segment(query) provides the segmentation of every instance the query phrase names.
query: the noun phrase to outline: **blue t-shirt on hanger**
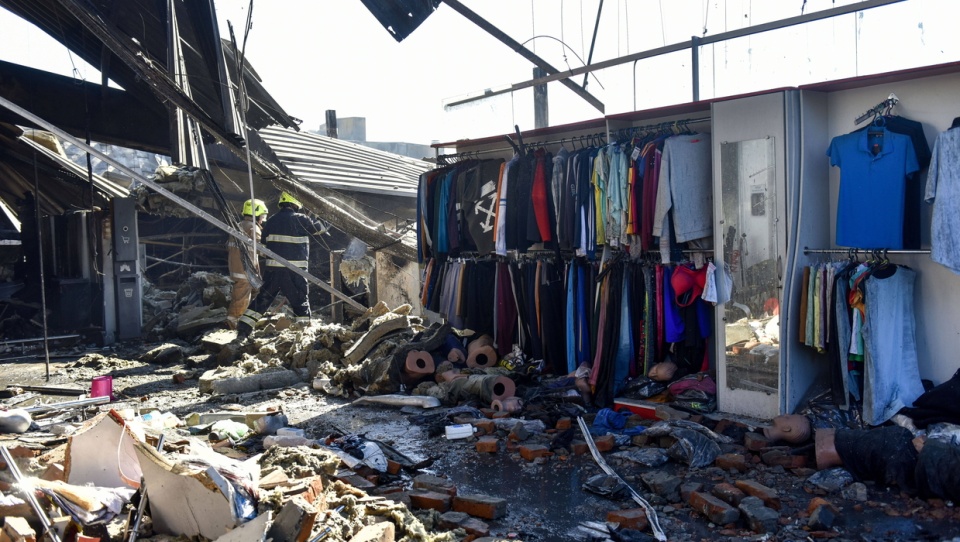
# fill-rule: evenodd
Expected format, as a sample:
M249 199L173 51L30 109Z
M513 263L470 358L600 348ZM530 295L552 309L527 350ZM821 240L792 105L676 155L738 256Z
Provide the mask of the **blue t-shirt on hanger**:
M827 153L830 158L831 165L841 167L841 178L836 223L836 245L872 249L903 249L903 229L905 185L907 176L919 169L916 153L909 137L891 132L885 128L872 128L866 131L850 133L833 138Z

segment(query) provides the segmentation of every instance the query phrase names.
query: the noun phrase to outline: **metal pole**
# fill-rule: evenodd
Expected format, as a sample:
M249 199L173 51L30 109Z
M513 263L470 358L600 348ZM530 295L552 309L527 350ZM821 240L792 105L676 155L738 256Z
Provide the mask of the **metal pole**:
M87 406L109 403L111 397L103 396L99 397L93 397L85 399L40 405L23 409L24 410L29 413L43 412L68 408Z
M326 110L325 115L326 124L325 126L326 136L333 138L338 138L338 132L336 110Z
M697 36L691 36L691 43L692 67L692 101L696 102L700 100L699 85L700 74L699 63L699 51L701 39Z
M512 84L504 88L490 91L483 94L449 102L444 107L449 108L546 83L608 68L647 58L659 56L688 49L691 45L691 41L686 41L619 57L555 73L537 79ZM856 3L744 28L700 38L700 44L704 45L737 38L846 14L852 13L905 1L906 0L865 0ZM573 83L578 90L582 88Z
M49 345L45 277L43 249L43 237L41 220L40 215L41 211L40 206L39 178L38 174L37 155L35 149L33 153L34 177L34 205L35 225L37 232L38 256L40 269L41 305L45 367L45 372L46 380L50 381L50 368Z
M552 74L561 74L558 80L602 113L606 110L603 103L569 78L568 72L559 70L509 36L494 25L484 19L457 0L443 0L446 4L469 20L528 60Z
M597 14L590 48L586 64L587 66L591 63L598 31L603 4L603 0L600 0ZM582 86L585 90L588 82L589 74L584 74L584 79Z
M547 84L534 86L534 104L535 128L544 128L549 126L549 109L548 105ZM534 78L547 74L542 68L534 66L533 73Z

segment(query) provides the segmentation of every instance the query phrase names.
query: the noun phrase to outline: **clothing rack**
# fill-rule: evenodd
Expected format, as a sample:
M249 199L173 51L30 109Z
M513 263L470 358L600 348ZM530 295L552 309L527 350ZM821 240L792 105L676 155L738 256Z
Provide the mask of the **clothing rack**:
M647 132L663 130L664 129L711 121L711 117L700 117L702 118L685 119L654 124L636 127L624 128L616 130L616 134L621 137L631 136L641 132Z
M596 132L598 133L588 134L555 140L536 141L531 143L523 144L527 148L533 148L556 144L580 142L585 145L595 143L598 145L604 144L607 136L605 132ZM479 158L482 154L501 153L509 151L516 151L516 148L512 147L501 147L462 152L451 154L444 154L438 155L438 165L446 165L473 158Z
M604 132L596 132L596 133L551 140L536 141L522 145L528 148L533 148L556 144L573 143L581 142L584 146L588 145L601 146L607 142L609 134ZM654 131L710 121L711 116L658 123L642 126L619 129L612 133L624 137L643 132ZM482 155L517 150L513 145L509 147L501 147L469 151L459 153L438 155L438 165L446 166L459 161L474 158L478 158Z
M899 100L894 93L890 93L888 98L879 103L862 114L855 119L855 124L859 124L871 117L875 117L890 114L892 108L898 104Z
M890 250L886 249L812 249L804 247L804 255L815 254L840 254L857 255L862 253L868 255L877 252L885 255L889 254L900 255L910 255L931 254L931 249L894 249Z

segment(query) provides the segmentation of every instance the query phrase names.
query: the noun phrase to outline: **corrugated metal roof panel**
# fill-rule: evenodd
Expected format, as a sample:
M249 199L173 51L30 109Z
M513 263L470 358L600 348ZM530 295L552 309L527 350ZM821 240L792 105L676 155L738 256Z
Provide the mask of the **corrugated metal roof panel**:
M284 165L302 181L319 183L334 189L383 194L415 196L420 175L434 167L431 163L324 136L272 126L258 130L261 136L273 150Z

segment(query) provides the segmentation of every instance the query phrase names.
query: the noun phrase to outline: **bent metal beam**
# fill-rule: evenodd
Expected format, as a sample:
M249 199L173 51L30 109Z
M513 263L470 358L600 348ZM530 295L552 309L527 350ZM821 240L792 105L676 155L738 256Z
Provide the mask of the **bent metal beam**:
M162 187L157 183L135 172L107 155L88 145L41 118L20 107L0 96L0 105L73 144L116 168L120 171L183 207L202 219L220 229L241 242L247 243L250 239L242 232L235 229L186 200ZM318 278L288 261L267 248L262 244L256 244L257 251L279 262L292 271L358 310L365 311L365 307L344 293L330 286Z
M218 124L193 100L180 89L159 66L147 59L142 52L131 49L131 40L123 35L78 0L58 0L63 7L142 79L162 103L171 103L197 122L222 145L241 160L247 162L247 154L242 145L250 143L239 141L237 134L230 133ZM331 201L338 196L337 192L320 186L306 187L284 169L282 165L270 163L263 157L251 152L250 158L251 166L261 177L298 196L300 200L344 232L359 239L376 250L410 261L416 261L416 247L410 239L400 235L390 235L382 228L365 223L349 212Z

